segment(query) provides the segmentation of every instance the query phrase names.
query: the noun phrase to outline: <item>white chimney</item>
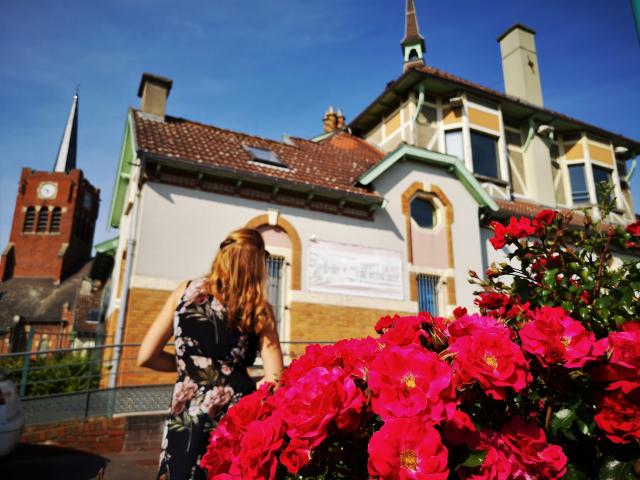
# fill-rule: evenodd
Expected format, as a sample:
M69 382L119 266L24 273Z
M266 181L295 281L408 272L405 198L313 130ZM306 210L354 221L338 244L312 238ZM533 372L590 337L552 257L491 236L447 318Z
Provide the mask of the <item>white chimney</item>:
M502 61L503 74L506 93L542 107L543 101L538 61L535 43L535 30L520 24L516 24L511 27L497 39L500 45Z

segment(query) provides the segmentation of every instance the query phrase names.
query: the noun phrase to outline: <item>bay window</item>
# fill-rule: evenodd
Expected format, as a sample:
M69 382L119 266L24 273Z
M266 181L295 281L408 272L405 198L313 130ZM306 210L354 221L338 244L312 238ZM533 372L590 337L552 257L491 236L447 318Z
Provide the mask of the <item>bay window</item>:
M472 130L470 131L473 168L474 173L491 178L499 178L499 170L498 163L499 159L498 152L498 139L495 137Z
M596 189L597 200L599 204L602 200L598 186L602 182L606 183L609 185L613 184L612 177L612 170L598 166L592 165L594 181Z
M453 156L457 157L462 160L464 157L464 150L463 143L462 130L458 129L453 130L449 130L445 132L445 145L446 153Z
M587 185L585 173L585 168L584 164L574 164L568 166L572 198L574 204L590 203L590 197Z

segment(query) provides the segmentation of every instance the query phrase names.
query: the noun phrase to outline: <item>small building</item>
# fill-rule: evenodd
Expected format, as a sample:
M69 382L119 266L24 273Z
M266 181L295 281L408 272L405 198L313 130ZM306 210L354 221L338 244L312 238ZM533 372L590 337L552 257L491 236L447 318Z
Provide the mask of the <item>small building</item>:
M506 92L496 91L429 66L412 0L406 2L406 31L402 41L403 73L350 122L331 107L323 118L324 133L312 139L288 137L275 141L167 114L172 79L144 73L139 86L140 108L128 110L110 215L110 226L120 228L113 288L109 304L107 330L117 341L138 343L178 282L206 274L220 242L234 229L245 226L261 230L269 252L269 297L276 310L280 337L286 351L295 352L293 342L324 341L371 334L377 317L388 314L414 314L420 310L448 316L457 305L472 305L474 288L467 282L469 269L482 272L494 261L505 257L490 246L489 221L514 215L534 215L540 209L590 208L598 216L596 183L604 180L614 185L618 207L607 221L621 224L635 220L627 164L640 150L640 143L544 107L533 29L517 24L499 37ZM139 373L134 366L135 350L124 350L111 385L172 382L175 374Z

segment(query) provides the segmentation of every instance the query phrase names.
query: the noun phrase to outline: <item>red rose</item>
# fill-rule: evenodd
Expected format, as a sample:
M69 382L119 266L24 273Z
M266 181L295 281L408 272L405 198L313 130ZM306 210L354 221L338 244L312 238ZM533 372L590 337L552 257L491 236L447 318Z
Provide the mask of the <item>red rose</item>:
M334 345L330 345L322 346L317 344L313 344L306 347L304 354L291 362L290 366L285 371L281 383L282 386L294 384L301 376L306 375L308 371L316 367L323 367L327 369L331 369L335 367L341 367L342 364L339 352Z
M490 240L490 242L496 251L504 247L508 240L507 236L508 234L508 230L505 226L500 223L496 221L492 221L489 226L493 229L494 235Z
M559 446L547 443L544 431L534 423L525 422L521 417L514 417L509 423L504 425L499 433L488 430L482 431L483 441L481 448L488 451L478 474L470 477L475 480L486 479L495 479L542 480L559 479L566 473L567 463L567 458Z
M514 477L511 476L511 463L505 455L494 447L490 447L488 450L478 473L467 477L468 480L510 480Z
M280 463L291 473L296 474L303 467L308 464L311 458L311 450L308 442L300 439L292 439L280 455Z
M226 416L222 420L217 428L212 432L207 450L200 461L200 466L207 471L207 478L211 479L224 474L230 475L230 478L235 478L240 479L239 453L240 453L240 437L235 437L228 432L224 426Z
M282 446L283 440L283 425L281 420L277 415L273 415L265 420L257 420L250 423L241 441L241 448L239 458L242 474L242 478L261 479L266 479L270 480L274 479L277 466L277 461L276 452Z
M484 316L478 314L466 315L454 320L448 327L448 334L450 338L450 343L461 337L472 335L479 331L485 331L490 330L508 337L510 336L510 330L502 321L492 317Z
M494 231L494 237L490 241L495 249L498 250L504 247L508 242L533 235L535 233L535 229L527 217L522 217L518 219L511 217L507 226L502 225L498 222L491 222L491 226Z
M455 393L452 383L452 369L434 353L418 347L392 347L384 348L372 363L369 375L369 387L372 392L372 409L386 421L391 418L420 416L431 422L438 422L453 414L455 407Z
M421 338L427 333L421 327L422 321L420 316L405 316L396 318L393 326L389 329L380 337L379 341L386 345L404 346L414 343L419 343Z
M580 302L584 304L585 305L589 305L591 302L591 295L589 291L585 290L584 290L580 293L579 298Z
M630 234L634 236L640 236L640 221L636 221L626 227L626 231Z
M335 348L339 353L342 360L342 366L345 373L361 379L366 380L368 374L369 366L379 351L384 346L377 340L370 337L359 339L341 340L335 344Z
M392 317L388 315L380 318L376 324L374 328L377 333L382 334L386 330L392 327L395 322L399 317L397 314Z
M454 309L453 314L454 318L459 318L463 316L467 315L467 310L465 307L461 307L459 306Z
M520 303L519 298L496 292L481 292L474 301L482 313L495 317L501 317L514 318L523 313L527 312L530 306L529 302L522 304Z
M534 217L533 221L533 225L537 232L541 231L547 226L551 224L554 220L556 216L557 212L553 210L542 210Z
M640 383L637 381L633 382L629 381L619 381L607 386L605 394L599 402L597 408L597 412L594 418L598 426L613 443L628 443L640 440Z
M448 452L442 443L440 436L435 429L411 418L404 419L394 419L387 422L371 437L368 448L369 457L368 469L370 476L386 480L404 479L427 480L446 480L448 476Z
M528 365L518 345L513 342L503 333L493 329L478 329L474 334L461 337L451 344L450 349L455 355L454 360L454 367L461 383L468 384L478 381L483 390L497 400L504 400L506 393L506 389L510 388L517 392L523 389L532 379L528 369Z
M455 446L462 445L466 445L475 450L480 441L480 435L468 414L460 410L456 410L453 416L445 422L442 431L443 438L447 444Z
M351 377L346 376L341 380L341 384L336 385L339 396L338 398L339 402L338 411L334 421L339 431L349 432L356 430L360 425L362 417L362 412L365 402L365 398L361 391L356 385Z
M512 474L517 478L560 479L566 472L567 459L560 446L547 444L545 432L534 423L528 423L519 417L514 417L510 423L503 426L498 442L502 445L501 449L510 460L512 464Z
M561 364L568 368L580 368L588 361L594 360L605 353L602 345L596 342L594 334L586 330L581 323L571 318L563 308L542 306L539 310L531 312L532 319L523 326L520 331L520 336L524 350L536 356L541 363L546 366Z
M623 327L622 331L609 333L608 342L610 355L609 362L603 367L598 368L594 373L594 377L599 380L612 381L623 380L638 381L640 378L640 329L637 328L640 322L627 322Z
M357 399L351 398L355 393L345 391L345 381L344 372L338 368L328 370L323 367L317 367L312 369L299 379L295 384L288 387L279 403L279 410L287 427L287 435L291 438L297 438L306 439L313 448L321 443L327 435L329 426L338 414L342 414L346 419L354 413L350 410L359 408ZM349 403L344 406L343 401L350 398ZM349 377L347 381L354 382Z

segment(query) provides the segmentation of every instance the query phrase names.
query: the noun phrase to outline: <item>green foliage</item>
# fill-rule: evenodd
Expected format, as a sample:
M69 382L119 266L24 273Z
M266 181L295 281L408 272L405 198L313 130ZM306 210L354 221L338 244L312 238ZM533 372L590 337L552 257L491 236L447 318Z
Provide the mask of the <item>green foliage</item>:
M622 226L594 219L590 211L584 210L557 214L551 224L537 230L534 238L507 239L508 261L490 266L484 280L472 271L470 281L480 288L479 292L503 294L519 300L527 308L505 320L516 328L526 320L526 310L544 306L561 306L575 319L579 321L600 340L626 322L640 320L640 263L637 257L638 239ZM534 362L531 367L535 380L514 407L526 411L536 411L536 402L550 443L561 445L569 460L568 470L564 478L570 480L595 479L605 480L638 478L632 472L633 465L640 457L640 448L637 444L621 446L605 440L594 422L598 392L603 388L592 381L588 369L572 370L554 367L542 368ZM599 206L600 217L605 218L615 209L612 187L601 183L598 198L603 199Z
M44 358L30 359L28 368L26 396L37 396L53 394L78 392L98 388L100 372L100 359L86 355L82 355L75 353L65 353L67 354L51 355ZM25 357L12 357L10 358L0 359L0 367L15 384L19 389Z

